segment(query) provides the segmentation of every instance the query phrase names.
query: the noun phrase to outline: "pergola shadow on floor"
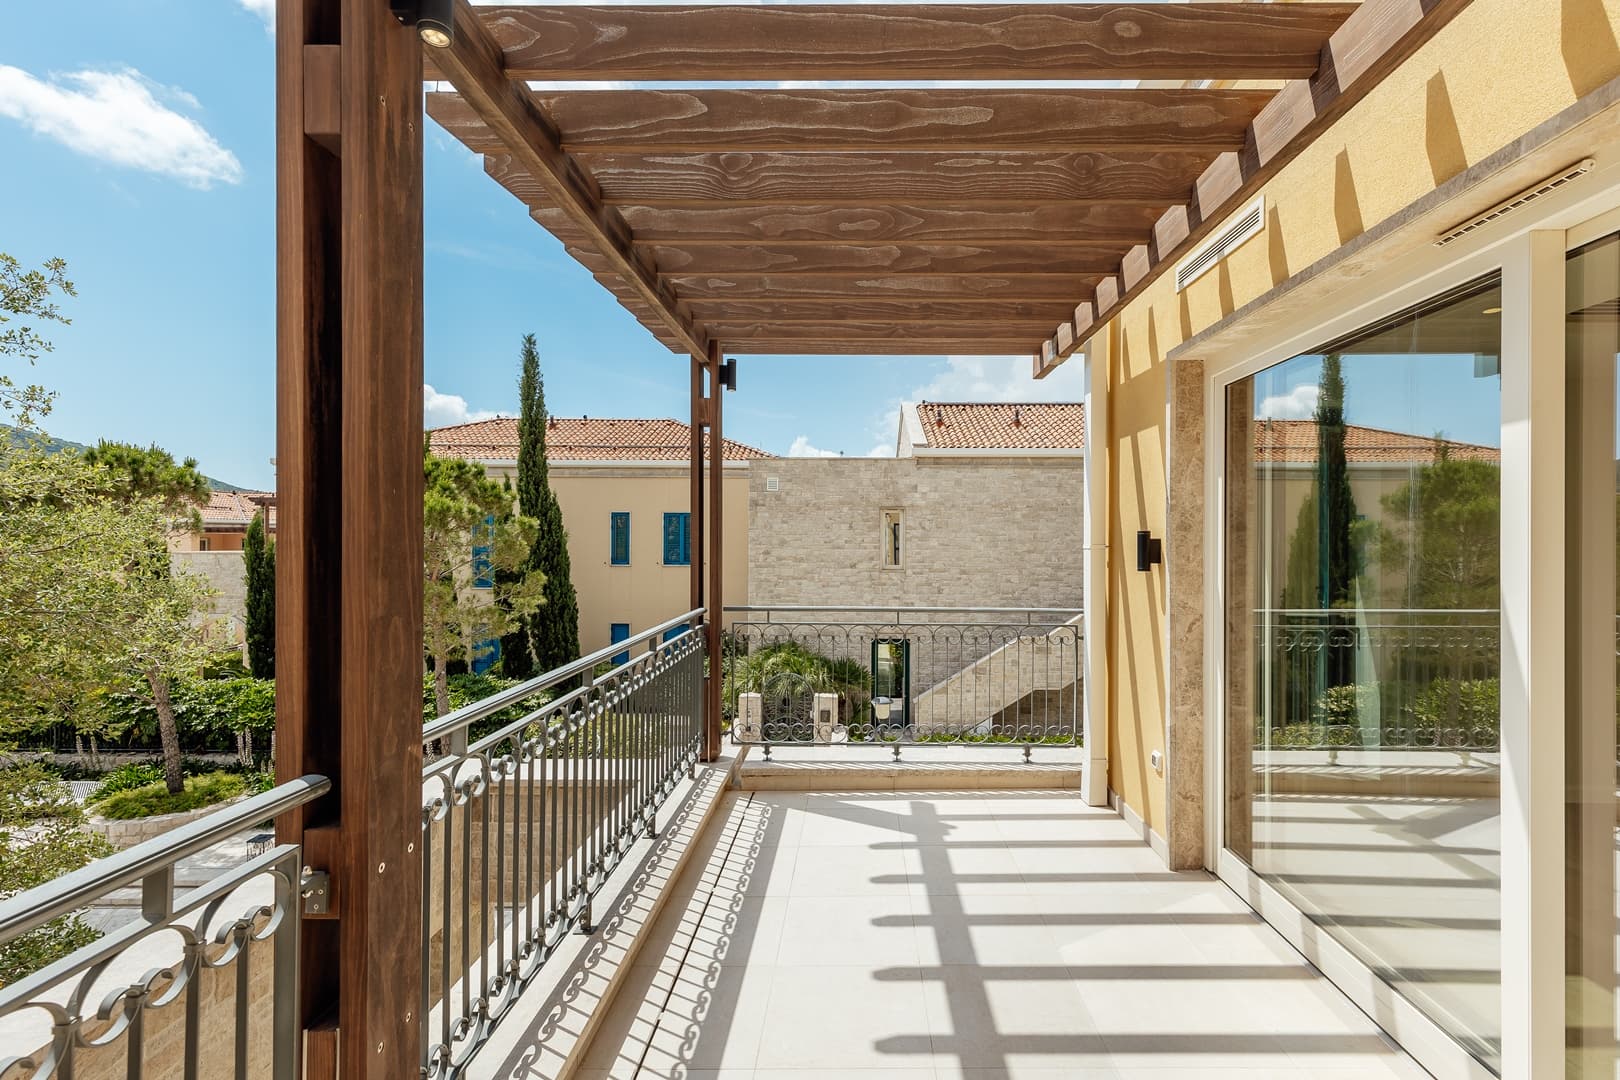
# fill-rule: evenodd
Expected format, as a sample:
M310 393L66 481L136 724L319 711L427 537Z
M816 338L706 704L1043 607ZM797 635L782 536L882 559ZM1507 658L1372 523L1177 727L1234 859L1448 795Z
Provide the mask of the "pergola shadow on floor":
M588 1080L760 1080L841 1076L911 1080L1075 1077L1090 1080L1170 1075L1365 1080L1426 1075L1229 890L1204 873L1171 873L1114 813L1084 806L1071 792L745 792L730 797L641 952L623 992L611 1004L575 1075ZM537 1030L509 1032L475 1068L474 1077L529 1078Z
M278 777L330 776L333 794L284 815L277 833L334 882L332 910L302 921L300 1025L314 1073L396 1080L421 1068L421 928L398 914L421 908L420 716L423 78L451 84L428 95L428 108L663 344L691 361L692 609L707 608L706 652L720 656L722 385L735 382L725 354L1029 354L1037 378L1061 363L1125 303L1188 255L1298 153L1467 4L1467 0L1368 0L1367 4L905 4L640 7L478 7L456 0L283 0L277 5L278 279ZM688 84L679 89L537 90L535 79ZM706 758L719 753L720 684L705 687ZM787 88L784 81L910 80L923 85ZM1106 732L1094 726L1087 745L1107 746ZM1006 79L995 87L935 84Z

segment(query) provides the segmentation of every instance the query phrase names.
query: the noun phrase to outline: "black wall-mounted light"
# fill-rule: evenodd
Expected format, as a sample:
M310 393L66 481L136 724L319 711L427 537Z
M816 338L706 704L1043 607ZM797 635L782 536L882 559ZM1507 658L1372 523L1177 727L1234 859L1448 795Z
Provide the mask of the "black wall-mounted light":
M447 48L452 44L454 35L453 24L454 0L390 0L390 7L393 14L402 24L415 27L424 43L435 48Z
M1137 534L1137 570L1143 572L1149 572L1152 565L1162 563L1162 540L1152 537L1148 530L1140 530Z
M735 358L727 358L721 364L719 370L719 383L725 390L734 392L737 387L737 362Z

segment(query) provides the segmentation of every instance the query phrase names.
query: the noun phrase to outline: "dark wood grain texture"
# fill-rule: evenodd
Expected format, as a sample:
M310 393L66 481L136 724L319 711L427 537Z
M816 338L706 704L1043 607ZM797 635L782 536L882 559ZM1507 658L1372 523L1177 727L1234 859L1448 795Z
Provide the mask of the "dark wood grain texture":
M556 122L567 151L760 151L808 149L831 152L871 149L937 151L983 150L1140 151L1233 150L1242 146L1250 121L1271 98L1270 91L1238 90L990 89L866 90L614 90L535 93L540 108Z
M1117 260L1117 251L1105 247L959 244L879 245L819 243L805 244L706 245L689 247L658 244L649 248L661 274L791 273L800 275L890 272L941 275L1035 273L1068 275L1106 272Z
M864 321L897 324L943 324L965 322L985 326L993 323L1038 324L1060 318L1071 308L1066 300L1014 302L996 299L971 298L948 301L820 300L809 299L793 301L693 300L688 303L694 317L704 321L725 320L782 324L804 322Z
M915 337L903 339L865 339L843 338L800 340L773 337L762 339L737 339L727 343L727 353L742 355L797 356L802 355L836 355L859 356L866 355L921 356L978 355L1015 357L1029 354L1040 342L1039 333L1013 337L970 336L966 337Z
M1314 72L1322 44L1353 9L1353 4L1259 5L1250 3L1153 4L1149 3L913 5L889 3L868 5L698 6L511 6L482 9L481 16L504 52L507 68L515 78L544 80L1007 79L1252 79L1305 77Z
M996 298L1011 301L1069 300L1083 292L1089 292L1096 281L1096 276L1006 275L972 277L887 274L841 277L784 275L672 275L666 280L683 299L732 299L785 301L793 298L821 300L911 299L936 300L963 298Z
M719 760L721 743L723 677L718 659L723 656L722 641L724 594L724 458L723 399L725 392L720 384L721 342L711 338L706 360L708 395L706 415L710 425L708 433L708 510L707 539L708 552L706 629L708 654L711 659L705 687L703 758L708 761Z

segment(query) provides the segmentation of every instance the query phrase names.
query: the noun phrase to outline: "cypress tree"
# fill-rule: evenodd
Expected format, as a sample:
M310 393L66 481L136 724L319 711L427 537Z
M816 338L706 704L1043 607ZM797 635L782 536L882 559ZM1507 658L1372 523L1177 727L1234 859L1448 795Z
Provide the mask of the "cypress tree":
M1348 473L1345 414L1345 387L1339 354L1328 354L1323 359L1319 399L1315 413L1318 441L1319 496L1317 500L1317 567L1319 576L1317 602L1321 609L1342 609L1355 605L1355 583L1363 568L1353 541L1352 531L1358 516ZM1350 649L1328 649L1326 686L1347 685L1355 681L1354 657Z
M243 545L245 572L246 639L249 669L255 678L273 678L275 665L275 543L267 537L263 509L253 517L247 529Z
M526 569L541 571L545 575L544 602L526 621L525 627L502 641L503 667L507 675L521 679L565 664L579 657L578 604L572 581L566 534L560 507L549 485L546 438L548 420L535 335L523 337L519 389L520 404L517 485L519 512L538 521L539 526Z

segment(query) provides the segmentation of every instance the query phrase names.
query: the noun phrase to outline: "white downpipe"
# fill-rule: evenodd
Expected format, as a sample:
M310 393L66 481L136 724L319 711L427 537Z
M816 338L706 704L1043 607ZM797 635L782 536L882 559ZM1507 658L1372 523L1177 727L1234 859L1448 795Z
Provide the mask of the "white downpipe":
M1092 339L1081 359L1085 367L1086 392L1084 397L1085 435L1084 473L1085 501L1082 527L1084 552L1083 610L1084 783L1083 794L1088 806L1108 806L1109 693L1107 647L1108 605L1108 410L1109 332L1106 328Z

